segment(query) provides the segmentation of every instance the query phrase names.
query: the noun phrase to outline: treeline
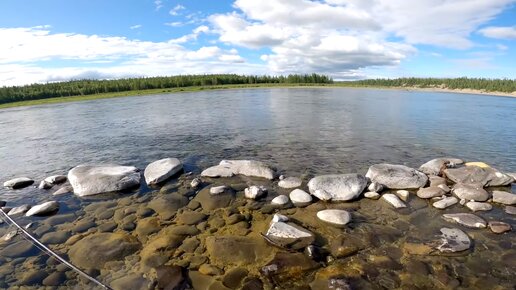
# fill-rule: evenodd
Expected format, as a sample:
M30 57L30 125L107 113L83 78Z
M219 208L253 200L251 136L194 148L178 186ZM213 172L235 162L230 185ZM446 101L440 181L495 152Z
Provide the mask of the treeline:
M34 84L23 86L0 87L0 104L20 101L62 97L87 95L152 89L165 89L198 86L204 86L250 84L294 84L303 83L312 84L316 83L323 84L333 83L333 79L325 75L313 74L278 76L262 76L250 75L250 76L231 74L218 74L214 75L182 75L166 77L152 77L132 78L112 80L74 80L65 82L61 82L41 84Z
M490 92L502 92L511 93L516 91L516 79L497 79L475 78L469 78L463 77L461 78L409 78L387 79L371 79L347 82L343 82L343 84L353 86L391 87L408 87L431 88L460 89L469 89L480 90Z

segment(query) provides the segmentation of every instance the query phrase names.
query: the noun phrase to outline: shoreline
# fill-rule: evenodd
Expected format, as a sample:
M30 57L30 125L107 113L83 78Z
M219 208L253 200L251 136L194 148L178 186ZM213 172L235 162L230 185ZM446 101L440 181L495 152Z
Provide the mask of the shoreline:
M460 94L472 94L489 96L510 97L516 97L516 92L509 93L501 92L490 92L472 89L458 89L436 88L404 87L364 86L360 86L346 85L338 83L332 84L239 84L208 86L199 86L175 88L157 89L141 90L107 93L78 96L73 96L31 100L0 104L0 109L50 104L53 104L102 99L163 94L172 93L197 92L207 90L251 89L260 88L345 88L368 89L376 89L397 90L421 92L455 93Z

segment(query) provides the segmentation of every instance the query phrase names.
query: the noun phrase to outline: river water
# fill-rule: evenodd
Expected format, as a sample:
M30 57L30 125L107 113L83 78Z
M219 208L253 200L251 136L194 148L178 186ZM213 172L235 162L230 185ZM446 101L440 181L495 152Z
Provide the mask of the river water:
M416 167L433 158L447 156L460 158L469 161L484 161L502 171L516 171L516 98L461 94L371 89L331 88L304 88L282 89L275 88L209 91L120 98L15 108L0 110L0 181L25 175L38 181L52 174L66 174L70 168L83 163L112 163L143 168L152 161L167 157L177 157L184 163L186 171L197 173L223 159L252 159L264 161L276 168L279 173L291 176L301 176L305 181L316 174L347 173L365 173L370 165L385 162ZM6 200L10 206L26 203L31 204L52 199L48 193L32 188L15 191L0 188L0 200ZM83 208L82 201L74 197L62 197L66 204L61 211L66 213ZM142 186L140 194L150 191L147 187Z

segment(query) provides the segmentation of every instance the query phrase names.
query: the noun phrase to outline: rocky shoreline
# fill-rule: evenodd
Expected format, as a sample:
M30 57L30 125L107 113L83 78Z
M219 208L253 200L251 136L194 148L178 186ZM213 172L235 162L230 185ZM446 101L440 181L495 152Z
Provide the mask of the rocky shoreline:
M439 288L476 287L494 279L501 289L510 288L515 271L514 234L513 230L516 196L511 190L516 174L501 172L482 162L465 162L456 158L436 158L415 169L403 165L373 164L365 174L341 174L319 175L307 180L292 176L278 176L275 170L263 162L251 160L225 160L204 170L198 175L184 171L181 161L175 158L167 158L150 163L143 172L136 167L113 165L80 165L70 170L66 176L51 176L40 182L37 188L50 194L53 200L33 206L27 204L11 208L4 201L1 208L9 215L26 223L28 229L45 244L68 256L72 263L116 289L356 289L435 287ZM5 227L0 231L0 275L6 276L0 284L2 288L14 285L67 286L87 285L70 271L52 259L35 256L35 247ZM61 207L74 209L69 200L61 201L72 194L81 199L121 192L129 193L140 187L143 181L155 191L143 194L128 194L91 202L85 207L61 213ZM479 246L491 247L496 256L487 259L501 267L493 278L483 279L479 260L490 253ZM19 191L35 182L30 178L22 177L4 182L4 187ZM16 271L20 264L32 270ZM36 270L34 265L45 265Z

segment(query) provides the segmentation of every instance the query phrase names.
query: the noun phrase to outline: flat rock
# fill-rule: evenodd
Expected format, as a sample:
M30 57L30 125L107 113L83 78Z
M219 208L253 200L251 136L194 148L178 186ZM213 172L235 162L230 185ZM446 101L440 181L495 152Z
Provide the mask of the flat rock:
M460 199L479 201L485 201L489 199L489 193L485 190L484 190L480 184L456 184L453 188L452 192L455 195Z
M26 177L18 177L20 178L15 178L7 181L3 183L3 186L7 188L14 189L18 189L26 187L32 185L34 182L35 181L31 179Z
M222 193L215 195L211 194L209 188L204 188L195 196L193 200L195 200L200 203L202 208L205 210L214 210L220 208L226 207L232 203L235 199L233 192L229 191L225 191Z
M442 234L441 239L441 243L437 248L440 252L444 252L448 253L453 252L459 252L467 250L471 247L471 241L467 234L461 230L456 228L441 228L440 230Z
M273 215L272 222L286 222L290 219L287 216L277 213Z
M470 184L479 184L484 187L495 186L504 186L509 184L514 181L514 178L506 174L502 173L495 169L488 167L484 168L477 166L465 166L463 167L446 169L444 172L447 178L451 180L455 183Z
M417 170L403 165L381 164L375 164L370 167L366 175L366 177L370 178L372 182L377 182L391 189L416 189L425 186L429 178L423 173Z
M162 219L167 220L174 216L176 214L177 210L187 205L189 201L187 197L180 195L176 193L171 193L173 194L160 195L155 198L148 203L148 207L157 213Z
M406 190L397 190L395 193L402 201L407 202L409 198L410 194L410 192Z
M351 218L351 214L347 211L346 210L332 209L325 209L327 210L322 210L318 212L316 214L319 219L330 224L338 226L343 226L350 222Z
M314 177L309 181L308 186L310 193L322 200L343 201L348 201L357 198L367 186L368 182L367 178L362 175L356 174L341 174L339 175L323 175Z
M492 205L491 204L486 202L481 202L472 201L468 202L464 205L474 212L479 211L489 211L492 209Z
M464 163L463 160L455 158L438 158L431 160L420 166L419 171L420 171L428 175L438 176L441 175L442 171L447 168L452 167L452 168L456 166Z
M210 236L206 238L206 251L210 258L211 262L217 265L224 266L232 265L243 266L253 264L272 254L270 247L262 239L240 236Z
M251 199L258 199L266 195L267 193L267 188L264 187L266 186L251 186L247 188L245 188L244 193L245 197Z
M74 193L79 196L86 196L104 193L121 191L137 187L140 185L141 174L137 168L130 166L108 165L79 165L68 172L68 179L74 190Z
M516 204L516 194L511 193L503 191L494 191L492 192L493 198L493 202L508 205L512 205Z
M284 195L281 195L277 196L271 200L271 204L276 205L284 205L288 204L290 200L288 196Z
M73 187L71 186L63 186L53 193L54 196L55 194L55 196L69 193L73 193Z
M25 215L28 216L36 216L47 215L55 213L59 210L59 203L56 201L49 201L32 207L31 209L27 211Z
M63 175L52 175L54 176L50 176L44 179L44 181L49 183L53 185L59 184L63 183L67 181L67 176Z
M376 200L380 198L381 196L380 194L376 192L370 192L372 191L364 193L364 197L371 199L372 199Z
M390 194L383 194L381 198L396 208L405 208L406 206L404 202L398 198L399 197L394 194Z
M288 177L279 181L278 184L279 187L288 189L295 188L301 186L302 182L302 181L300 178L296 177Z
M312 200L312 196L306 192L300 189L294 189L289 195L289 197L293 204L297 206L303 206L309 204Z
M368 187L368 191L370 192L374 192L379 193L384 189L384 186L382 184L375 182L371 182Z
M458 213L454 214L443 214L443 218L448 221L454 222L471 228L485 228L487 225L486 221L480 217L473 214L467 213Z
M215 186L211 187L209 191L211 195L217 195L223 193L227 190L229 189L229 187L224 185L220 185L222 186Z
M12 216L19 214L23 214L30 210L30 205L25 205L27 204L15 207L8 211L8 215L11 216Z
M222 160L218 165L205 169L201 174L201 176L212 177L230 177L236 175L241 175L253 177L259 177L271 180L274 178L274 172L269 166L264 163L259 161L249 160Z
M440 185L447 185L446 179L442 177L438 176L429 176L430 186L431 187L436 187Z
M507 223L499 221L490 221L488 224L489 229L494 233L500 234L503 233L510 231L511 231L511 225Z
M516 215L516 207L512 206L506 206L505 208L505 212L508 214L512 215Z
M144 175L145 180L148 185L152 185L160 183L177 174L183 169L183 165L179 159L175 158L167 158L158 160L151 163L145 168Z
M305 247L311 244L315 240L315 236L309 231L303 228L292 223L282 222L276 222L272 221L265 235L268 240L273 242L277 245L285 247L291 247L294 249L300 249Z
M426 188L420 188L417 192L417 196L420 198L424 199L428 199L445 195L445 193L441 188L437 187L428 187Z
M433 207L440 209L444 209L449 207L457 203L458 203L458 199L455 197L446 197L434 203L433 202Z

